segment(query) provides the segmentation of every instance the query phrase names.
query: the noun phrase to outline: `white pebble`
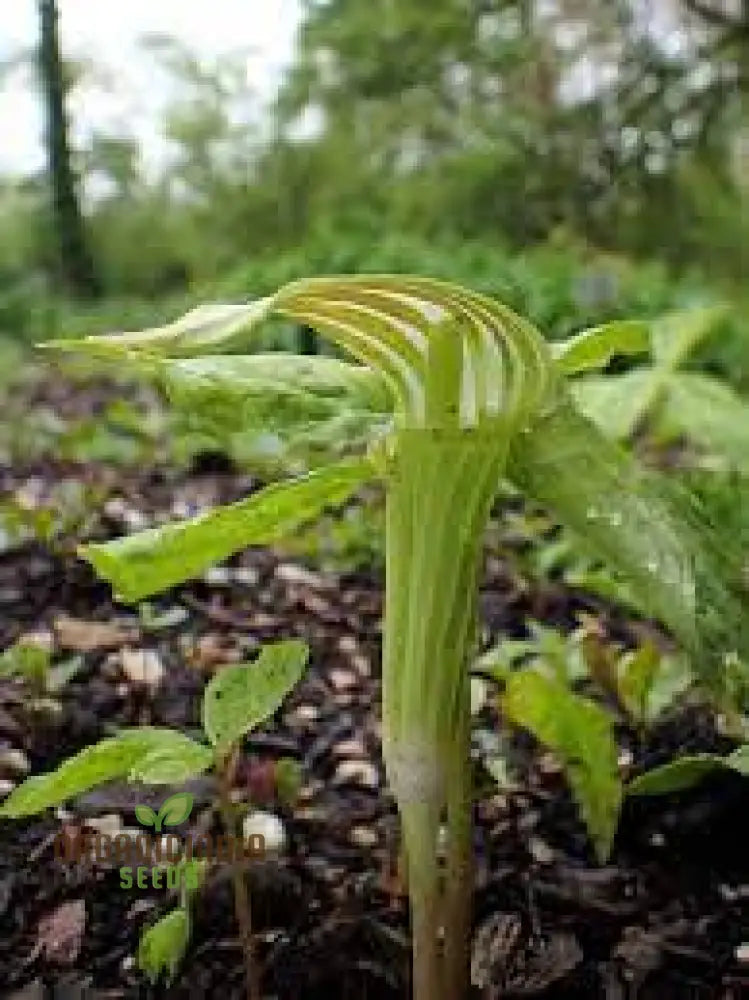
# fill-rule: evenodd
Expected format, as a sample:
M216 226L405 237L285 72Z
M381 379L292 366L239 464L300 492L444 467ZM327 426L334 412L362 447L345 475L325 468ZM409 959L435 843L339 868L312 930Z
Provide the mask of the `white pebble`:
M257 810L248 814L243 821L243 834L245 839L259 836L263 838L266 851L277 853L284 849L287 839L284 823L276 814Z

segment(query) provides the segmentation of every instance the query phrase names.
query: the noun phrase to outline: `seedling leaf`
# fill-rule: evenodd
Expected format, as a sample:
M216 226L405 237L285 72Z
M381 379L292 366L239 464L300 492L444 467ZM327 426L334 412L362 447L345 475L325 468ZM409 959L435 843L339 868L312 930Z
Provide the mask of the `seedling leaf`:
M27 779L10 794L0 808L0 817L15 818L31 815L75 797L104 782L128 776L141 759L154 752L168 750L175 755L188 754L197 744L181 733L166 729L144 727L125 731L114 737L107 738L69 758L53 771Z
M618 756L611 718L603 708L571 691L564 683L533 670L526 670L509 677L503 701L503 709L509 719L517 725L530 730L536 738L559 756L600 861L604 862L609 857L621 805L622 791L618 768Z
M688 789L699 783L707 775L726 766L725 759L719 755L705 754L696 754L682 757L640 775L629 783L626 790L628 795L660 795Z
M257 660L251 664L226 667L217 673L206 688L203 705L203 723L205 731L214 747L224 748L240 738L270 716L301 677L308 659L308 649L305 643L294 639L265 646Z
M172 911L147 930L141 938L137 953L137 965L149 978L152 982L156 982L162 975L173 976L185 953L190 935L190 921L188 911L181 907Z
M193 743L188 747L162 748L146 755L136 763L129 773L129 780L150 784L178 784L201 774L209 768L214 760L211 750L203 744Z
M326 506L343 502L364 482L373 478L373 465L366 458L343 460L311 473L306 478L272 485L239 502L211 510L192 519L137 533L108 543L82 547L81 555L91 563L99 574L111 582L120 599L132 603L194 577L239 550L251 545L273 543L320 514Z

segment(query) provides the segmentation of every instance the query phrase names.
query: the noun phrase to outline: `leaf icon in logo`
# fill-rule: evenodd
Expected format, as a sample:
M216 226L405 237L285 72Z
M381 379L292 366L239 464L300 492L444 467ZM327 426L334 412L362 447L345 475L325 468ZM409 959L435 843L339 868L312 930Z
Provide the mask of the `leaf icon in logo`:
M158 821L158 817L152 808L145 804L141 804L135 806L135 813L136 817L141 824L147 827L152 826L156 827Z
M177 826L186 820L190 814L193 803L193 794L186 792L181 792L169 797L162 805L157 818L157 831L161 830L162 826Z

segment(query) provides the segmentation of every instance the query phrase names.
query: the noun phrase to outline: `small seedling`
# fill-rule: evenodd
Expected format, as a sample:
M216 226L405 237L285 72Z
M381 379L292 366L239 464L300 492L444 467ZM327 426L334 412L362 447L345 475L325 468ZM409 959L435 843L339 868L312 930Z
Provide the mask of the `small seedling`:
M28 779L14 790L0 808L0 817L18 818L40 812L86 792L102 782L121 778L145 784L180 784L213 768L219 781L219 806L227 836L238 838L238 816L231 797L234 774L242 738L273 714L302 675L309 654L305 643L293 639L265 646L254 664L226 666L213 677L204 691L202 720L207 742L198 742L175 730L144 727L125 731L91 746L62 763L55 771ZM183 900L181 916L170 915L149 930L139 952L143 970L153 974L180 960L189 936L189 913ZM234 856L231 864L235 906L244 951L248 998L259 1000L260 990L251 919L250 901L240 859ZM184 791L170 796L156 813L147 805L136 806L138 822L160 833L163 827L177 826L189 816L193 797Z

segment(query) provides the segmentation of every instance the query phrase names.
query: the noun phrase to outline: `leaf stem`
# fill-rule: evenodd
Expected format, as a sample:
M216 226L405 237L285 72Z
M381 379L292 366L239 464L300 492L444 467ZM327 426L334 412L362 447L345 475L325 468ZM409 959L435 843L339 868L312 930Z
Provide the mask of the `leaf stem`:
M261 1000L259 975L253 930L250 897L242 868L242 861L235 850L232 855L231 866L235 913L239 929L244 959L246 991L248 1000ZM222 818L227 835L232 838L237 838L237 824L231 797L232 784L238 757L238 748L235 744L228 753L219 760L217 767L219 782L219 799Z

